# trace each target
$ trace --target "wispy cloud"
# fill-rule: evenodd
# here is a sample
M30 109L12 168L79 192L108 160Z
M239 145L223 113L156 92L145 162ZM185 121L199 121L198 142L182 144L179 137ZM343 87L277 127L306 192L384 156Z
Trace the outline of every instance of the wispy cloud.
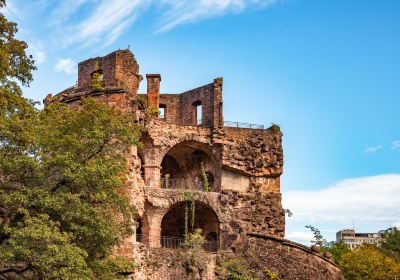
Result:
M76 0L72 1L63 1L53 10L52 15L52 23L61 23L69 19L72 14L73 14L80 9L83 5L88 3L89 2L94 1L92 0Z
M105 45L108 45L114 42L132 23L137 16L139 11L139 8L147 2L143 0L115 0L111 2L106 0L102 0L96 4L96 6L85 20L76 24L69 28L69 33L70 35L65 45L70 45L77 42L86 46L101 42Z
M265 8L273 5L282 0L112 0L76 0L72 1L38 0L39 6L46 10L49 15L42 24L49 28L48 40L57 42L57 47L64 46L78 45L83 47L97 45L104 47L116 41L126 30L130 28L137 18L151 16L155 33L165 32L182 25L231 14L237 14L248 10ZM10 2L7 11L17 13L19 7L28 13L27 5L19 4L18 8Z
M330 187L313 191L288 191L283 197L284 207L290 209L293 213L293 218L305 225L317 222L325 222L344 223L354 219L360 222L375 223L381 222L390 225L399 221L399 217L394 213L398 213L400 197L400 174L387 174L378 176L364 177L348 179L340 181Z
M16 18L21 19L22 17L22 13L21 9L19 9L15 3L11 1L7 1L6 4L6 5L3 9L2 7L2 12L9 18Z
M395 150L400 150L400 140L395 140L397 141L393 141L392 144L391 148Z
M76 68L76 64L72 59L68 58L62 58L58 60L55 66L55 70L59 72L63 72L69 75L74 74L77 72Z
M375 153L384 148L383 147L382 145L381 145L377 145L379 146L372 146L365 149L364 153L369 154Z
M279 0L189 0L185 1L175 0L160 0L162 5L167 6L163 13L158 25L157 32L164 32L183 24L195 22L201 20L220 16L231 13L239 13L251 8L258 8L270 6L276 3Z
M38 42L29 42L29 51L30 53L33 57L35 61L35 64L38 65L42 64L45 60L46 58L46 54L43 47L42 43Z

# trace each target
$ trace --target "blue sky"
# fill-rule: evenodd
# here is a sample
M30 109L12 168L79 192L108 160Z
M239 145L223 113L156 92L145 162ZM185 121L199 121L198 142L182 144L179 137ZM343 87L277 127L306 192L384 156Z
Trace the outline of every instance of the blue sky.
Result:
M400 110L400 0L204 0L198 1L156 0L77 0L73 1L43 0L32 1L28 4L23 0L9 0L5 13L20 25L19 37L27 41L38 65L31 88L25 90L26 96L40 101L49 93L56 93L75 83L77 62L130 46L140 65L140 73L160 73L162 77L162 93L180 92L211 82L214 77L224 76L224 112L226 120L249 122L268 125L275 123L281 125L284 136L285 171L281 181L285 206L295 214L287 220L287 237L303 242L311 238L304 226L310 223L320 228L326 237L333 240L335 231L355 223L356 231L376 231L400 223ZM141 91L145 91L145 83L141 83Z

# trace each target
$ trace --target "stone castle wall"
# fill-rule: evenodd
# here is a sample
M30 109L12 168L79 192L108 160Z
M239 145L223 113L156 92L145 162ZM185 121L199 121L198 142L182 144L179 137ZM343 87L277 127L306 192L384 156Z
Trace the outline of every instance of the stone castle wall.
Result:
M91 96L111 107L131 113L134 120L142 124L145 129L141 138L143 147L133 147L127 156L129 167L127 184L130 188L127 194L138 211L136 235L127 238L121 246L115 249L116 254L127 256L138 264L134 279L205 279L210 280L219 279L216 270L217 260L229 257L242 257L258 270L267 267L281 275L283 279L342 279L337 267L328 260L312 253L300 245L283 240L285 232L285 214L281 204L280 177L283 171L282 133L276 125L266 129L255 129L224 127L222 108L222 78L217 78L210 84L179 94L159 94L161 77L157 74L147 75L148 95L137 94L140 81L139 67L131 51L115 51L107 56L87 60L79 64L78 85L53 96L46 97L45 104L55 101L62 101L75 107L83 96ZM217 243L218 253L208 254L207 268L190 275L182 266L181 248L161 248L165 239L183 237L183 213L189 194L197 206L196 227L202 228L211 244ZM153 109L160 107L165 108L165 118L152 117L139 101L138 96L146 99ZM91 90L91 75L97 71L103 73L104 89L98 92ZM202 123L196 123L196 108L198 104L202 104ZM210 192L204 189L204 172L211 183Z

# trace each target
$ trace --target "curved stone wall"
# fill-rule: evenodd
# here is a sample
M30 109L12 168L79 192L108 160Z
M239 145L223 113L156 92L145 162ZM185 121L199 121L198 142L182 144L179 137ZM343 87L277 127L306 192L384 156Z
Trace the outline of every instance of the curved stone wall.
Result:
M271 236L255 234L250 233L240 241L236 241L233 248L235 252L234 256L243 258L249 266L261 272L266 268L273 272L279 274L280 279L291 280L345 280L340 270L331 259L326 258L319 254L312 252L309 247L287 240Z

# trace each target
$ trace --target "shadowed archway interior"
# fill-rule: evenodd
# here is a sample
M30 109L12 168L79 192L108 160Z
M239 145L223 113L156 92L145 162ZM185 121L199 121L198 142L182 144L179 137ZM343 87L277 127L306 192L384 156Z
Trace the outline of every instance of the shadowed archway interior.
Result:
M196 229L202 229L202 235L206 237L207 241L212 242L218 241L219 231L219 221L214 211L210 206L205 203L199 201L195 201L195 206L194 225L192 229L191 222L191 215L190 206L188 205L189 214L188 217L188 232L192 232ZM161 225L161 236L169 238L184 238L185 230L185 209L186 205L191 203L183 201L175 204L170 209L163 218Z

